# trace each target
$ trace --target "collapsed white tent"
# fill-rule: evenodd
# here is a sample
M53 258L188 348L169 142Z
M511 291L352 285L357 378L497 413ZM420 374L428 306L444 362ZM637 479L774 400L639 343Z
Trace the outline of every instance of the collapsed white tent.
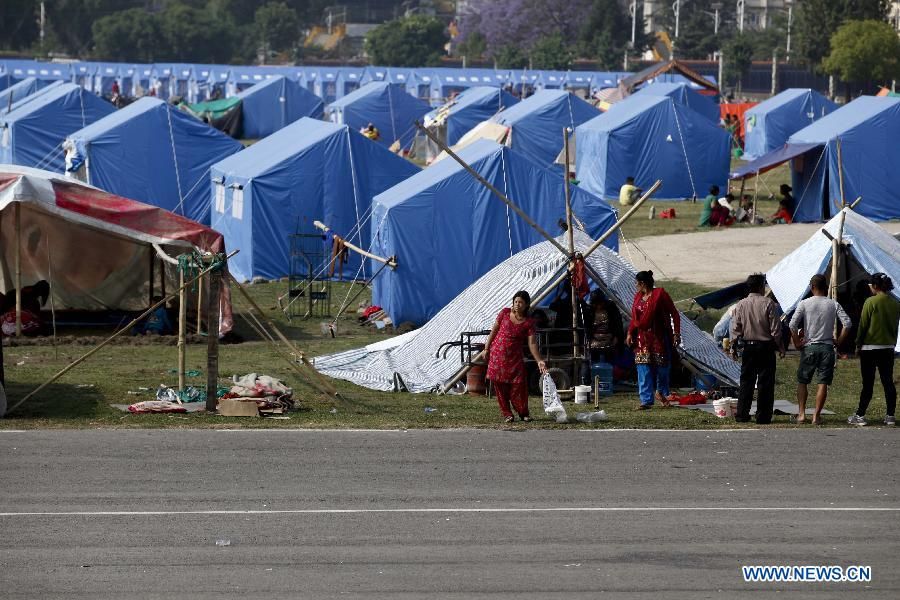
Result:
M555 281L568 266L568 258L549 242L545 241L519 252L492 269L463 291L421 328L387 341L356 349L316 358L313 364L321 373L375 390L389 391L394 388L395 373L399 375L410 392L429 392L453 376L461 366L458 353L449 352L445 359L438 355L439 346L449 341L458 340L462 332L490 329L500 309L508 305L515 291L524 289L534 297ZM717 347L711 336L697 328L688 318L682 317L681 359L701 371L711 373L724 383L737 386L741 367ZM620 308L624 315L628 315L635 292L634 269L615 252L601 246L586 258L588 270L593 271L592 278ZM575 251L585 253L592 243L591 237L575 229ZM558 240L562 245L568 243L562 235Z
M842 287L876 272L886 273L895 283L896 288L889 293L900 301L900 242L879 226L848 208L843 208L845 219L841 240L845 251L844 256L839 262L838 285ZM822 274L830 279L833 248L832 239L839 235L841 213L837 214L802 245L784 258L767 272L767 282L785 314L790 314L801 300L808 295L810 278L816 274ZM900 352L900 339L895 351Z

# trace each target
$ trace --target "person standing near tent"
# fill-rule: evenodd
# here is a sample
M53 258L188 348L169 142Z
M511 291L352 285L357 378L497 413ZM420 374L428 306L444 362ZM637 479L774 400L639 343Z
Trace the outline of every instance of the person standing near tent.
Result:
M827 297L828 285L824 274L815 274L810 281L812 296L799 303L790 322L791 336L795 347L802 351L797 373L798 386L797 391L798 412L795 423L801 424L805 422L805 409L808 396L808 386L815 376L817 387L815 407L812 424L821 425L821 413L827 397L828 387L833 381L836 355L834 333L836 321L840 320L843 328L837 342L839 344L845 342L851 332L851 320L838 302Z
M735 420L739 422L749 422L754 391L754 387L758 388L758 396L756 422L761 425L771 423L774 406L774 392L776 367L775 356L776 349L782 359L785 354L781 333L781 325L778 313L778 308L774 301L764 295L765 289L765 275L757 273L749 276L746 282L749 295L738 303L735 308L731 326L731 338L739 346L743 344L738 405Z
M503 308L498 315L485 346L485 353L488 364L487 377L491 382L497 398L501 413L507 423L513 422L514 418L510 405L524 422L532 421L529 413L527 375L524 362L523 346L527 342L530 351L542 374L547 372L546 362L540 356L535 337L535 320L529 317L530 297L527 291L519 291L513 296L512 307Z
M718 196L721 189L716 185L712 185L709 189L709 193L705 198L703 202L703 207L700 216L698 224L699 227L709 227L711 215L714 207L718 202Z
M884 390L886 405L885 425L894 427L897 393L893 378L894 354L900 322L900 303L888 294L894 287L891 278L883 273L875 273L870 279L870 286L874 295L865 300L862 311L856 339L858 351L862 381L859 404L855 414L848 418L848 424L866 426L865 414L873 394L875 371L878 370Z
M654 288L653 271L641 271L636 274L637 291L633 300L631 319L626 337L626 344L634 349L635 361L637 367L640 404L637 410L649 410L653 405L655 399L667 406L669 391L669 374L676 348L680 343L680 316L665 288Z

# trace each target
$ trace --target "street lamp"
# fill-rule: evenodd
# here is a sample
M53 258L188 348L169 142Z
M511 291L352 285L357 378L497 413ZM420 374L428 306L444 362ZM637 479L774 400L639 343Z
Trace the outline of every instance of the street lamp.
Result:
M792 16L792 8L793 0L785 0L784 3L787 8L788 14L787 27L786 50L786 62L790 62L791 46L791 38Z
M736 11L738 16L739 28L740 33L744 33L745 8L745 0L737 0Z
M629 12L632 19L631 44L633 49L636 42L636 26L637 4L637 0L632 0L629 6Z
M680 0L675 0L674 4L672 5L675 18L675 25L674 36L676 40L679 35L680 8Z
M714 11L714 34L718 36L718 30L720 21L719 14L720 9L723 7L723 3L719 2L713 2L710 6Z

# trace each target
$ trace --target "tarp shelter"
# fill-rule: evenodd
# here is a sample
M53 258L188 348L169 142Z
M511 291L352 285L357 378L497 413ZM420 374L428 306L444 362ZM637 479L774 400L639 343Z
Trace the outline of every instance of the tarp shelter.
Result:
M730 139L728 133L692 109L680 106L670 97L636 95L615 105L608 111L577 128L576 165L581 187L606 199L617 199L620 188L629 176L634 177L637 185L646 189L659 178L663 184L655 195L659 199L679 200L705 196L709 187L714 184L724 189L728 179Z
M68 136L65 143L67 170L72 176L117 195L133 198L170 211L208 225L210 216L208 181L210 165L242 150L243 146L238 142L157 98L144 97L118 111Z
M842 254L838 261L838 300L846 305L859 281L868 281L868 276L877 272L886 273L895 282L900 282L900 241L871 221L849 209L844 208L845 218L842 237ZM773 266L766 275L768 284L786 315L792 313L800 301L809 295L809 281L814 274L822 274L831 281L833 253L832 238L837 238L840 227L840 212L818 230L802 245ZM896 287L889 293L900 301L900 287ZM900 352L900 338L895 351Z
M286 77L279 75L256 84L237 95L242 102L243 124L243 137L249 139L257 139L265 137L303 117L322 118L324 105L321 99Z
M161 293L163 288L161 273L165 274L165 290L177 290L178 268L159 254L175 259L180 254L195 251L224 252L223 236L209 228L167 211L106 192L47 171L0 164L0 289L7 291L14 287L16 231L15 206L20 206L21 280L24 286L43 279L50 283L54 309L58 311L68 309L93 311L114 310L142 311L150 306L152 297ZM220 333L229 331L233 325L229 289L225 284L219 301L222 314Z
M190 104L180 104L179 108L185 111L216 129L238 140L243 138L243 103L239 97L231 97Z
M240 152L214 165L211 170L211 186L213 206L212 223L216 229L222 231L229 246L242 251L230 261L230 268L239 280L250 280L255 277L270 279L284 277L290 273L290 235L320 233L313 225L314 220L321 220L340 236L365 249L370 247L370 205L374 196L419 171L418 167L365 138L350 127L303 118ZM345 276L354 276L361 263L360 258L351 252L344 270Z
M782 92L757 105L745 113L745 135L744 158L751 160L779 148L796 132L837 109L837 105L814 90L808 89L792 88Z
M632 95L637 96L663 96L672 98L676 104L689 108L704 116L717 125L720 119L719 108L715 101L708 96L703 96L693 89L686 83L656 82L645 86Z
M476 86L464 91L443 106L428 113L423 120L423 124L445 143L451 146L457 144L464 135L480 123L489 119L503 110L518 103L519 100L510 94L496 87ZM416 143L418 149L420 139L425 147L424 156L430 160L440 153L439 148L420 134Z
M453 299L424 326L403 335L368 346L314 359L314 366L323 374L375 390L389 391L395 389L396 373L410 392L428 392L447 381L461 367L459 352L440 353L441 345L449 341L459 341L461 332L490 330L501 308L508 306L517 290L527 290L534 298L568 268L568 261L550 242L545 241L521 251L506 259L479 278ZM698 329L689 318L682 315L680 352L683 360L702 372L714 374L723 383L737 385L741 367L719 349L709 334ZM594 281L616 304L627 321L635 291L634 269L613 251L602 246L586 258L587 266L597 275ZM591 243L590 238L576 229L575 234L576 251L585 252ZM558 242L566 245L566 236L559 236ZM476 343L485 338L473 338Z
M0 92L0 113L5 112L10 108L11 104L32 94L46 86L50 82L39 80L32 77L28 77L1 91Z
M65 83L14 110L7 114L0 115L0 163L5 163L46 169L62 173L65 167L63 142L68 135L114 112L114 105L72 83Z
M401 148L408 148L415 134L414 123L430 111L430 107L424 102L407 94L402 85L383 82L371 82L328 105L326 109L326 119L334 123L348 126L358 131L371 123L380 131L380 145L390 146L399 139Z
M18 109L28 103L44 95L65 84L66 83L60 80L49 82L46 86L40 88L28 95L20 98L10 104L8 102L6 108L0 108L0 113L10 113Z
M596 108L566 90L541 90L514 106L493 117L491 121L509 128L510 132L506 140L506 145L517 151L530 157L544 167L551 167L563 146L563 128L573 129L599 115Z
M374 282L373 302L386 310L395 324L407 321L424 323L471 283L502 261L542 239L539 234L458 164L455 160L447 158L377 196L373 201L372 218L373 252L380 256L397 256L398 268L392 271L385 270ZM559 172L549 170L529 157L487 140L479 140L460 152L461 158L518 206L547 232L559 232L558 222L566 216L564 182ZM616 221L615 212L606 202L574 185L571 190L573 212L592 236L599 236ZM607 245L617 249L617 238L610 238Z
M813 222L829 219L840 211L842 187L844 201L849 204L859 197L863 199L855 209L858 214L876 221L900 218L900 143L900 98L862 96L792 135L784 146L764 155L731 173L731 179L747 178L772 168L788 160L792 160L791 166L793 194L795 200L794 221ZM842 164L839 169L838 140L841 144Z

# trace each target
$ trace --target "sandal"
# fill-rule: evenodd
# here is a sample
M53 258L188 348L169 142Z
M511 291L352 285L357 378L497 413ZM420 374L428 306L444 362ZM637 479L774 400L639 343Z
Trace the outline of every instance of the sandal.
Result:
M527 416L521 417L521 420L524 422L531 422L532 420L532 418L531 417L526 415Z
M512 416L507 416L504 420L505 423L513 423L514 421L514 417Z

